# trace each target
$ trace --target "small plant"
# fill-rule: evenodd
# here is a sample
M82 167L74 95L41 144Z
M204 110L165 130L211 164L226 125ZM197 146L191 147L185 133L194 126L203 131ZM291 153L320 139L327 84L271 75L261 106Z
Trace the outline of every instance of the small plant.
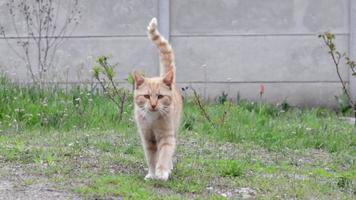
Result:
M260 97L260 101L262 101L262 98L265 91L265 86L262 84L260 84L260 88L259 93Z
M228 101L228 95L224 90L220 96L218 96L217 101L219 104L223 104Z
M190 87L193 92L193 100L194 102L198 107L201 113L208 122L214 126L214 125L209 114L208 114L206 106L202 99L198 94L196 90L192 87Z
M337 186L342 189L351 188L352 184L352 180L349 178L345 176L340 176L339 178L338 176L337 182Z
M223 162L222 162L220 167L219 165L220 171L220 175L224 177L240 177L244 175L244 173L246 165L245 163L235 160L227 160Z
M280 111L286 112L284 111L288 111L291 107L287 100L288 99L284 99L279 105L278 107L282 110Z
M196 121L194 117L190 116L187 116L186 114L185 119L183 123L183 129L188 130L193 130L195 122Z
M335 94L335 98L337 102L339 110L340 110L343 115L346 115L351 109L352 111L352 108L349 103L349 101L347 95L343 92L341 95L337 96Z
M105 94L112 102L116 104L118 111L118 119L119 123L122 120L124 111L124 107L125 103L128 99L129 92L126 89L118 87L118 86L114 81L115 72L114 71L114 67L117 65L113 65L108 62L108 57L106 56L99 56L97 59L97 65L94 66L92 70L93 70L93 76L99 83Z
M350 92L346 84L346 82L342 77L340 73L340 62L342 59L344 60L351 71L353 76L356 76L355 68L356 66L356 62L347 57L345 53L341 54L338 50L337 52L336 46L334 42L335 38L334 34L330 32L326 32L323 34L319 35L319 38L322 38L326 46L327 46L332 59L335 66L337 75L342 86L343 92L347 99L347 102L352 109L355 117L356 119L356 104L353 100L351 96ZM355 122L355 127L356 125L356 120Z
M228 113L229 112L232 105L232 103L228 101L227 96L229 95L224 92L221 94L223 95L218 97L218 102L224 106L224 110L222 114L218 115L217 119L213 120L211 116L208 111L207 106L203 99L199 96L196 90L192 87L189 88L193 91L193 101L195 105L199 108L200 112L205 119L215 128L219 126L221 126L225 123ZM186 88L185 92L187 90Z

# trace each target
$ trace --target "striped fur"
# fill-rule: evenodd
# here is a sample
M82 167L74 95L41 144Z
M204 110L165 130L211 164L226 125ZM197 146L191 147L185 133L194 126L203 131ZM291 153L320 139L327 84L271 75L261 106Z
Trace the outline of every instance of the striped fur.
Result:
M172 48L168 41L161 35L157 29L157 19L153 18L149 24L147 28L149 37L159 50L160 54L160 75L161 77L165 75L168 71L172 70L174 75L173 81L175 82L175 76L176 72L174 60L174 56Z

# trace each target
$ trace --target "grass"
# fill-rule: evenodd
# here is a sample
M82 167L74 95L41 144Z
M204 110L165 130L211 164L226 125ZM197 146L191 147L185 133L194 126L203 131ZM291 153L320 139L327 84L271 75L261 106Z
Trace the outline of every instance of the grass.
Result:
M354 129L350 126L338 119L336 114L328 110L319 108L307 109L294 108L287 111L272 105L250 102L243 102L235 106L231 107L228 113L228 118L223 125L218 128L213 128L200 117L198 108L189 103L185 105L187 110L185 112L188 117L185 119L189 126L195 126L196 130L222 141L235 142L251 142L265 147L270 150L280 150L284 148L298 149L303 148L311 148L324 149L330 152L336 152L351 149L356 146L356 141L354 138ZM217 115L224 111L224 105L209 105L209 110L212 115ZM201 122L197 122L200 118Z
M54 86L44 89L40 89L34 86L23 86L9 82L6 78L2 77L0 80L0 113L1 124L0 125L2 131L10 131L21 132L35 129L50 130L62 130L66 131L74 129L91 129L95 128L110 129L116 128L120 126L117 122L117 113L115 105L100 93L98 88L83 88L79 86L69 89L65 89ZM128 121L131 115L131 105L125 107L125 117Z
M303 109L242 101L231 106L223 124L218 123L220 115L224 112L225 106L218 103L207 106L209 113L218 126L213 128L200 114L198 107L186 99L181 132L178 139L178 146L175 158L175 168L169 181L143 181L146 170L143 152L132 116L132 102L125 104L125 117L121 123L117 123L117 115L114 104L94 88L77 87L70 89L56 87L41 89L32 86L23 86L12 83L5 78L0 78L0 163L5 166L18 165L23 167L28 175L48 178L58 189L77 193L88 199L100 198L108 199L118 197L126 199L210 199L241 198L245 195L260 199L306 199L310 198L325 199L354 199L356 193L355 130L352 126L341 120L335 112L322 108ZM30 185L36 182L29 178L24 185Z
M88 194L92 193L96 194L100 197L108 195L119 195L124 196L130 199L158 199L158 195L154 194L149 187L148 187L141 181L139 177L130 176L116 175L102 175L95 178L94 182L86 186L74 189L74 191L81 193Z

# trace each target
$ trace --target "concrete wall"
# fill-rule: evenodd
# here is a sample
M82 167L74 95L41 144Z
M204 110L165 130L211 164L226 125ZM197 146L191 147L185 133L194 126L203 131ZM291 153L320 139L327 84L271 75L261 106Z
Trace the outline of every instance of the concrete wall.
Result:
M90 81L89 71L96 56L104 54L111 54L114 61L120 64L118 80L122 81L132 69L143 69L147 75L156 75L158 71L158 56L154 47L147 38L145 32L147 24L152 17L159 16L160 27L170 39L176 54L177 76L180 86L192 85L211 100L223 91L229 92L230 98L235 98L238 92L242 98L259 99L259 84L265 84L264 100L271 102L279 102L285 99L292 104L301 105L336 105L334 96L342 92L331 60L317 35L325 31L336 32L338 50L349 53L350 40L350 17L355 11L351 12L350 5L353 0L189 0L102 0L81 1L82 19L76 30L59 50L56 65L51 81L63 83L73 83ZM0 40L0 69L6 71L11 77L21 81L29 80L23 63L8 48L5 40ZM5 0L0 2L0 22L11 32L11 24L6 11ZM342 71L342 76L349 82L349 74L346 66ZM21 22L17 22L21 28Z

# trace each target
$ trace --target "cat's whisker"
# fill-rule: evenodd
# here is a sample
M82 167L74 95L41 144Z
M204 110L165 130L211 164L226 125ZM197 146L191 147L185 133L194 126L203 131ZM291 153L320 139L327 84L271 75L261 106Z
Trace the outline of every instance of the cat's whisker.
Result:
M164 114L168 114L169 112L169 107L167 106L162 106L160 109L160 111L164 113Z
M168 113L168 111L164 109L160 109L158 110L162 116L166 116Z

